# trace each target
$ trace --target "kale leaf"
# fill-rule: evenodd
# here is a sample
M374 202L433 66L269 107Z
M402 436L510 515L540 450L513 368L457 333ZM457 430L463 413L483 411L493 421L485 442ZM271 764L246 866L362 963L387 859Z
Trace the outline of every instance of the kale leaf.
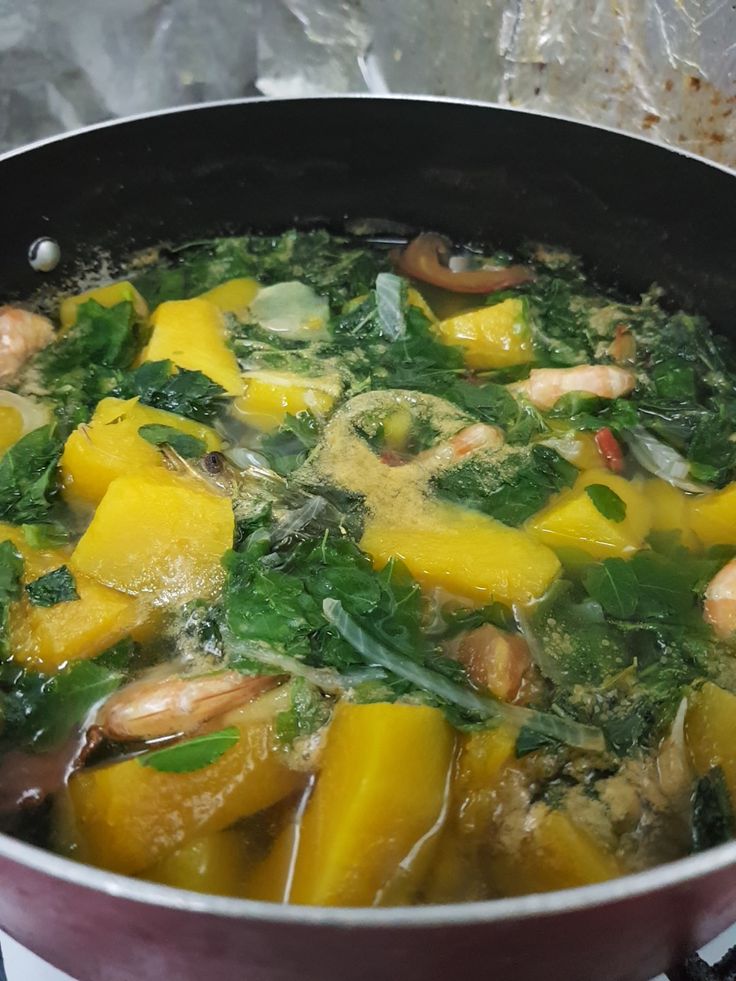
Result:
M537 445L508 453L499 460L478 455L439 475L433 481L434 490L440 497L480 511L508 525L518 526L542 508L553 494L573 484L578 471L554 450L548 447Z
M7 450L0 460L0 520L17 524L43 522L48 516L56 489L55 472L62 445L56 435L54 426L48 425L30 432Z
M62 566L43 575L37 579L27 584L25 588L32 605L40 607L51 607L61 603L79 600L74 577L66 565Z
M120 378L113 394L124 399L138 397L143 404L205 423L211 422L225 403L227 397L225 391L201 372L176 367L168 360L145 363Z
M692 852L699 852L731 840L734 832L734 818L730 800L722 769L715 766L706 774L696 781L692 802Z

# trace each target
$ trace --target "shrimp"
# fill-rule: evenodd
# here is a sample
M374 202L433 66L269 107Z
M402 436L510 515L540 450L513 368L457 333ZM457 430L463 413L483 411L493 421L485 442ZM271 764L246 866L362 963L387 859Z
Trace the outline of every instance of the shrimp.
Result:
M710 582L705 591L704 614L706 621L712 625L717 636L723 639L733 636L736 632L736 559L732 559L718 572Z
M516 701L522 693L523 682L532 665L528 647L521 636L504 632L490 624L485 624L463 636L458 648L457 658L466 668L470 678L479 688L488 690L495 696L504 701Z
M191 677L171 676L154 680L142 680L129 684L105 702L97 716L96 722L107 738L119 741L155 739L173 735L187 735L211 719L252 700L276 684L276 678L272 676L247 677L232 670Z
M28 359L51 342L54 336L54 330L50 321L43 316L6 305L0 307L0 385L13 378Z
M483 449L498 449L504 444L504 436L502 431L496 427L481 423L476 423L462 429L449 439L419 454L416 459L419 463L443 466L453 465L473 453Z
M574 391L609 399L618 398L628 394L635 386L635 375L632 371L611 365L586 364L568 368L545 368L532 370L528 378L508 387L512 392L524 396L536 407L542 409L549 409L564 395Z

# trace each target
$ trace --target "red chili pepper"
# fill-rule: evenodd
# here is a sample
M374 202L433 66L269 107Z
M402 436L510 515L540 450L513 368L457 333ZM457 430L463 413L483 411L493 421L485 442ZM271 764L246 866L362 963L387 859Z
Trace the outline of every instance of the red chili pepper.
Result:
M610 428L606 427L596 432L595 437L595 443L606 467L613 472L619 474L623 471L623 453L619 443L613 434Z

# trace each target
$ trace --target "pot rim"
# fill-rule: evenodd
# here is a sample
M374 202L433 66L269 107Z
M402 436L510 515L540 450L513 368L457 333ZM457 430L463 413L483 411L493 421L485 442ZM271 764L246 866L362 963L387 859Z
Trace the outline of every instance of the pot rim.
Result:
M425 906L378 908L292 906L196 893L110 872L66 858L0 833L0 857L79 887L93 889L111 897L183 911L266 923L345 928L394 929L434 928L521 919L572 912L596 906L607 905L685 883L736 864L736 839L699 854L598 884L546 893L483 901ZM576 119L571 116L477 100L405 94L339 93L296 98L259 96L218 100L156 110L108 120L41 139L0 154L0 164L34 150L89 133L151 118L216 108L276 102L371 101L394 101L408 104L433 103L538 116L594 130L601 130L674 153L736 177L736 170L682 148L614 127Z
M105 120L52 135L17 147L0 154L0 164L24 153L78 136L97 131L151 118L210 109L267 103L312 103L346 101L392 101L410 104L431 103L481 109L490 109L509 113L546 118L594 130L599 130L659 148L709 166L732 176L736 176L736 169L678 146L674 145L617 127L580 119L561 113L556 113L530 108L513 106L490 101L418 94L350 92L319 94L300 97L280 96L252 96L208 101L158 109Z

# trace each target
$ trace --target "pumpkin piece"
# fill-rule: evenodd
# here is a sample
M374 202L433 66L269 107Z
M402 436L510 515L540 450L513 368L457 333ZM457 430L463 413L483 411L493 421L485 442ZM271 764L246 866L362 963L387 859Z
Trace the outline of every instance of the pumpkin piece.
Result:
M495 600L507 604L527 604L542 596L559 572L560 564L553 552L544 545L534 541L522 530L509 527L484 515L450 505L439 505L426 511L415 525L394 526L384 516L371 517L366 523L360 547L372 557L375 567L382 568L392 556L401 559L415 578L427 588L438 586L481 605Z
M691 527L696 536L705 547L722 544L736 545L736 481L715 492L688 498L688 509Z
M633 483L604 469L582 471L572 489L563 492L546 507L527 522L527 529L534 538L552 548L578 548L597 559L628 556L642 547L651 527L651 511L645 492ZM626 505L626 513L623 520L617 522L600 511L587 492L587 488L593 485L602 485L615 493Z
M272 432L282 424L287 414L295 415L302 411L308 411L319 417L328 414L340 394L341 384L337 377L311 378L293 373L281 373L266 371L255 371L244 374L245 394L235 401L235 409L243 420L249 425L264 432Z
M163 772L142 764L139 757L74 773L68 785L72 820L65 823L73 840L61 843L64 848L73 847L80 858L112 871L133 875L145 871L196 837L221 830L278 802L303 784L304 776L287 768L282 753L276 748L272 726L273 716L286 705L283 689L276 689L242 709L228 715L222 724L238 726L241 738L210 765L188 772Z
M397 703L351 704L342 702L336 707L315 789L302 819L291 878L284 876L291 866L290 847L295 840L293 828L288 827L255 877L248 893L298 904L367 906L381 901L383 891L396 889L397 878L406 889L408 880L423 876L443 819L448 774L452 760L454 737L441 712L435 708Z
M89 290L79 294L66 297L61 300L59 311L61 326L61 334L65 333L76 321L79 307L91 299L104 307L109 308L126 301L132 303L137 317L141 320L146 320L149 312L146 302L136 288L129 281L122 281Z
M166 426L204 441L207 451L220 450L222 441L214 430L207 426L172 413L144 405L136 398L125 400L106 398L99 402L89 423L79 426L68 437L60 460L62 491L69 503L98 504L113 479L148 469L164 466L164 459L159 449L139 435L139 428L148 425Z
M222 387L229 395L238 396L243 393L243 384L234 352L228 347L222 311L213 303L201 297L187 300L167 301L158 306L151 317L153 329L150 340L142 355L141 361L154 361L169 360L181 368L200 371L214 382Z
M222 312L232 314L238 318L244 318L252 301L260 290L260 284L253 278L235 278L226 281L200 295L200 299L206 300L218 307Z
M150 593L155 603L164 604L213 595L224 581L221 557L233 544L234 518L230 499L209 491L201 483L160 470L153 469L115 478L109 485L87 529L77 544L70 562L73 569L93 577L103 584L133 595Z
M436 329L440 337L445 343L462 347L465 353L465 362L470 368L481 369L504 368L525 364L534 360L534 356L525 301L515 298L509 298L498 303L458 314L438 323Z

